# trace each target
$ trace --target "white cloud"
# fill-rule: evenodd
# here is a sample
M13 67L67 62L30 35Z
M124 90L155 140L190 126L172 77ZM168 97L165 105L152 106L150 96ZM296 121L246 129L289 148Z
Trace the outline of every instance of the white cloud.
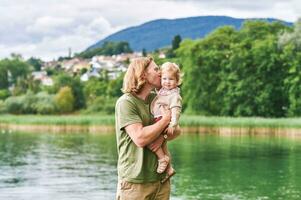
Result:
M47 60L61 56L67 55L68 48L71 47L73 51L78 52L83 50L106 36L124 28L141 24L148 21L161 18L175 18L206 15L224 15L241 18L258 17L270 17L277 18L289 21L295 21L301 12L301 4L299 0L289 0L285 1L279 0L254 1L238 0L212 0L208 1L190 0L127 0L120 1L114 0L42 0L38 1L30 0L1 0L0 5L0 39L0 58L7 57L11 52L20 53L27 58L31 56L40 57Z
M26 28L26 31L29 33L41 33L43 34L51 32L58 32L55 30L59 29L63 29L70 26L71 25L73 20L69 18L57 17L48 16L44 16L37 19L34 24L30 25Z

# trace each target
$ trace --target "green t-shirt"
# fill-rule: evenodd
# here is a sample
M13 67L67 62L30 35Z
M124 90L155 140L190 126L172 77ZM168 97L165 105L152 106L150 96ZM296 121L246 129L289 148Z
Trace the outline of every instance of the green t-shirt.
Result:
M124 128L128 125L136 123L142 123L143 126L147 126L153 124L153 117L150 112L150 104L156 95L157 94L151 93L145 101L129 93L126 93L118 99L116 103L115 112L115 123L117 143L118 157L118 174L119 178L133 183L143 183L154 182L160 180L162 176L156 172L157 165L158 161L157 156L150 150L146 147L142 148L137 146L126 132Z

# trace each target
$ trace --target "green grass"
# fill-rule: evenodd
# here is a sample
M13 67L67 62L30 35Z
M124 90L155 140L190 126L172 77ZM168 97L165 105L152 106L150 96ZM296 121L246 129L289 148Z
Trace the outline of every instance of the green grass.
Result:
M0 118L0 123L17 124L25 124L46 125L114 125L114 116L112 115L1 115Z
M180 122L181 126L186 127L202 127L200 126L209 127L207 126L214 127L259 127L282 128L301 128L301 118L280 118L276 119L268 118L251 117L245 118L241 117L237 118L227 117L208 117L200 116L182 115ZM26 124L49 125L109 125L114 126L114 115L107 115L99 114L97 115L36 115L0 115L0 123L17 124Z
M220 127L259 127L280 128L301 128L301 118L271 118L249 117L236 117L238 118L230 117L216 117L194 116L188 116L186 115L181 117L181 125L184 126L204 126L209 127L207 126Z

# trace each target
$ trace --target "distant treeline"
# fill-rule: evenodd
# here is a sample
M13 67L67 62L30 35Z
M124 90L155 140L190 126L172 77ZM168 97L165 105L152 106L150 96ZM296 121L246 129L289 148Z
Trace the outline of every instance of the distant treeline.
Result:
M120 41L122 42L104 42L104 44L99 48L89 49L78 54L76 54L77 57L86 58L91 58L96 55L108 55L108 56L121 54L122 53L131 53L133 52L129 45L129 43L124 41Z
M279 22L270 23L259 21L247 21L240 30L236 30L232 27L228 26L223 27L216 30L205 38L198 40L184 40L176 51L176 56L175 60L181 64L184 75L184 79L182 87L182 92L184 99L184 108L186 113L209 115L236 116L255 116L272 117L301 116L301 19L291 28Z

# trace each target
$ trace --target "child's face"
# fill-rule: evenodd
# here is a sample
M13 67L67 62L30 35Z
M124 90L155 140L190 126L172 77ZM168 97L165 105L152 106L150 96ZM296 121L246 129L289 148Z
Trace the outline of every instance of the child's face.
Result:
M173 89L177 87L177 81L175 75L171 73L167 72L165 72L163 71L161 75L161 83L162 87L169 90Z

